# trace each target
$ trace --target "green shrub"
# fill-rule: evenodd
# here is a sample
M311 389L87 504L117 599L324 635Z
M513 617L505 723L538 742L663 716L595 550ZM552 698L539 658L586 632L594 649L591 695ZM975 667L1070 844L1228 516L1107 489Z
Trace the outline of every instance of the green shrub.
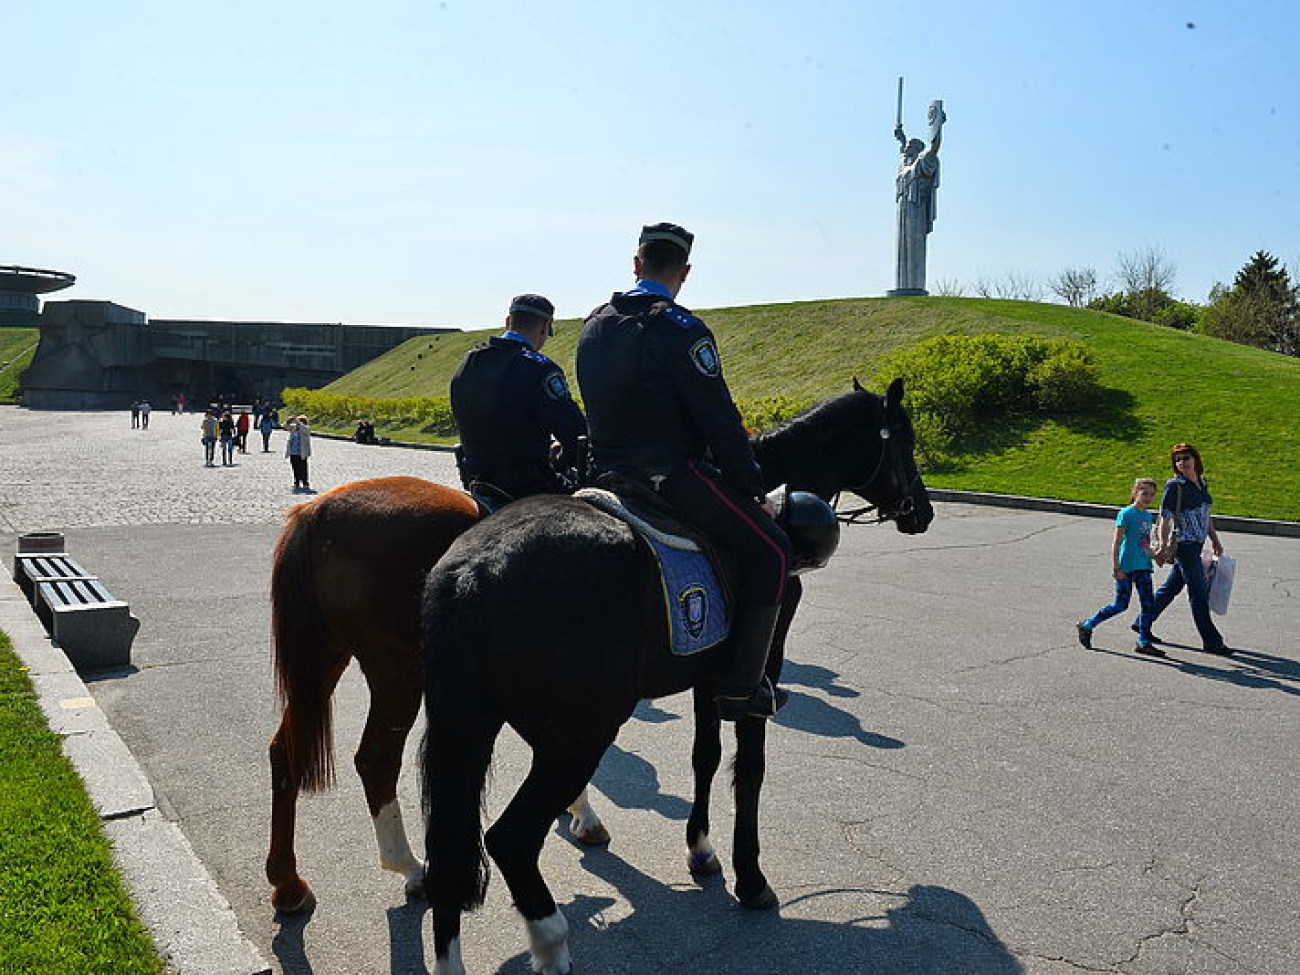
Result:
M907 400L922 453L933 461L952 448L957 440L999 417L1036 411L1043 414L1075 412L1085 409L1097 399L1099 370L1085 346L1071 340L993 334L936 336L885 358L874 382L881 389L894 378L903 377L907 390Z
M1099 392L1099 369L1088 350L1079 343L1059 339L1044 342L1048 348L1044 357L1030 367L1026 375L1032 405L1049 414L1074 413L1084 411L1095 402Z
M737 406L741 414L744 425L753 433L762 433L791 419L814 404L779 395L738 402Z
M289 415L303 413L319 425L344 429L364 419L370 419L377 427L390 429L418 427L425 433L442 436L455 434L455 425L448 396L393 398L381 398L350 394L337 394L301 388L285 388L281 395Z

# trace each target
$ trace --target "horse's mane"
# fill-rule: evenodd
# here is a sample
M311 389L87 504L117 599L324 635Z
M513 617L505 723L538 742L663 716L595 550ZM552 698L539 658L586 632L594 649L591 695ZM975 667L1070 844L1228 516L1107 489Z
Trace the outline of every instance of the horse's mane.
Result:
M839 429L855 420L859 423L863 408L879 403L879 396L868 391L856 391L841 394L819 403L788 421L754 439L770 450L795 440L816 442L819 434L831 430Z

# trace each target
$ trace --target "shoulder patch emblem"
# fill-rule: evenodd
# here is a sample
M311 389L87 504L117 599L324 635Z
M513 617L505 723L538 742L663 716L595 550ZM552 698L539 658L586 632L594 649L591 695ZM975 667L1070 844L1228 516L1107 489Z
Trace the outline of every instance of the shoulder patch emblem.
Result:
M691 360L699 372L708 377L715 378L720 375L720 360L712 338L704 338L694 344L689 353Z
M552 399L558 401L570 400L571 396L563 372L555 371L548 374L544 380L544 388L547 395Z

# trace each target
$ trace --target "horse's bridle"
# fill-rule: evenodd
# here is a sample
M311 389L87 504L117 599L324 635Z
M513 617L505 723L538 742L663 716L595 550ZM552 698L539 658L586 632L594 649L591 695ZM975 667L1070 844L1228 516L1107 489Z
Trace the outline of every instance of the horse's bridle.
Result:
M882 447L876 466L868 477L859 484L847 487L835 493L829 501L838 521L846 525L863 524L878 524L908 515L914 511L913 486L919 479L919 472L914 472L911 478L904 483L896 450L893 445L893 430L886 421L879 431ZM845 511L838 510L837 505L841 493L845 490L861 495L875 482L883 470L887 454L890 459L895 482L902 488L902 495L894 505L882 506L872 503Z

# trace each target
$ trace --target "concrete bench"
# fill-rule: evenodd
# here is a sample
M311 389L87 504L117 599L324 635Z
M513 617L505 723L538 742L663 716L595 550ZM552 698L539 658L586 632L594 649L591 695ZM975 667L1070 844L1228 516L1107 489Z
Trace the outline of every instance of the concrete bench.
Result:
M130 613L128 604L115 598L100 581L92 577L45 579L35 584L35 609L53 639L61 648L78 671L90 671L129 666L131 645L140 625L139 620Z
M76 580L88 580L96 578L80 565L63 553L39 554L20 554L15 557L13 577L33 608L37 609L36 590L39 583L49 581Z

